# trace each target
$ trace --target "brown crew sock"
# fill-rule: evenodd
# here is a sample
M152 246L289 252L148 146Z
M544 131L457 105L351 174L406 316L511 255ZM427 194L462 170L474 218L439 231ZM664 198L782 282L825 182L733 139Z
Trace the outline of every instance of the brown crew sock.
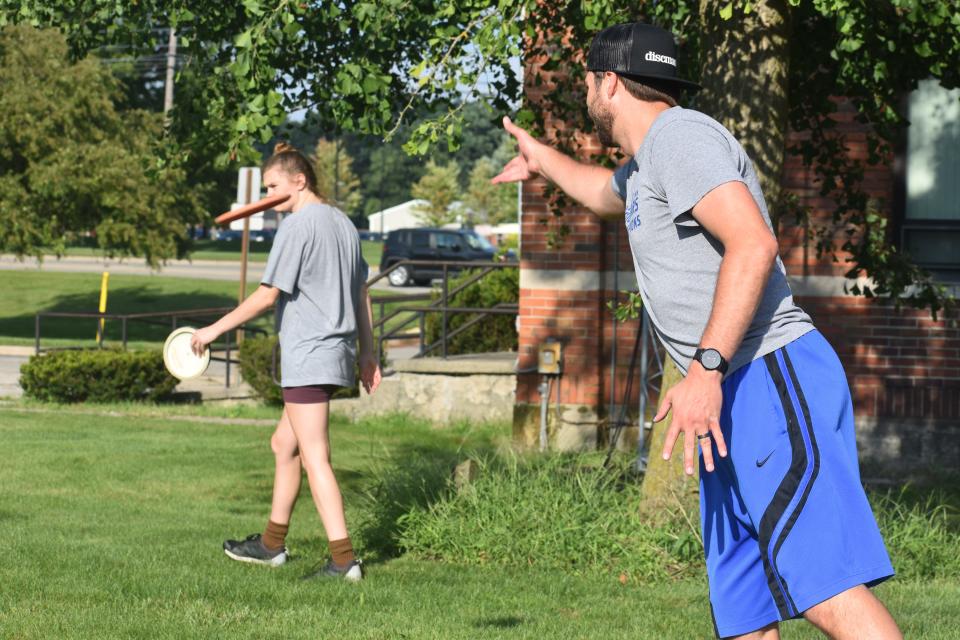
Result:
M290 524L278 524L270 519L266 528L261 538L261 541L265 548L271 551L284 548L285 539Z
M351 563L355 559L354 552L350 538L349 537L342 539L329 541L328 545L334 564L340 567L344 567Z

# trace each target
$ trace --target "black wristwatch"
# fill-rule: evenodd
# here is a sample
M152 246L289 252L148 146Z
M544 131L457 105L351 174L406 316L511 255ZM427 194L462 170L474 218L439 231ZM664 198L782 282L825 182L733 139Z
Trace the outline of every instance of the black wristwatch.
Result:
M724 359L718 350L711 348L698 348L693 358L698 361L707 371L718 371L723 375L729 367L728 361Z

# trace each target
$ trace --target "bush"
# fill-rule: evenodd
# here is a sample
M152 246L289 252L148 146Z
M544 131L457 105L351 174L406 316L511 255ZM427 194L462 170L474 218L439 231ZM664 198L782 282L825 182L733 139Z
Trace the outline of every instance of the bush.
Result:
M105 349L101 350L63 350L31 357L29 361L21 366L20 384L26 396L37 400L67 403L82 402L153 401L164 398L172 392L178 381L166 371L161 351L126 351Z
M239 353L241 372L245 381L263 401L269 404L278 405L283 404L281 387L274 382L272 377L273 357L273 352L278 340L276 336L269 336L252 338L247 335L240 346ZM280 380L280 360L278 351L276 377Z
M279 405L283 404L282 388L274 382L272 373L273 369L273 355L274 349L278 342L278 336L266 336L254 338L246 337L241 345L239 355L241 370L244 379L261 399L268 404ZM359 397L359 386L355 381L354 386L340 389L333 395L333 399ZM276 378L281 380L281 370L282 356L278 350L276 370Z
M926 579L960 577L960 556L957 552L960 535L950 523L951 508L947 504L946 497L936 491L921 497L912 497L907 489L896 492L887 492L871 495L871 503L894 567L899 577Z
M516 351L519 346L514 315L490 315L481 320L474 326L448 341L447 354L482 353L504 351ZM519 269L506 268L495 270L457 294L449 302L450 306L482 308L490 308L500 303L516 303L519 299ZM425 343L430 345L442 338L442 315L438 313L429 313L425 322ZM448 334L474 318L474 314L448 314ZM450 280L449 286L452 290L475 273L471 269ZM434 300L439 300L439 293L434 292Z
M590 465L590 456L555 456L525 458L515 457L481 460L479 478L458 493L450 486L443 498L428 506L416 507L400 519L400 546L415 556L471 564L523 564L555 567L577 572L608 571L643 580L663 580L680 576L699 575L704 564L698 526L681 519L654 526L640 515L640 482L630 474L628 465L608 472Z
M702 575L704 561L698 514L674 512L657 524L642 515L639 508L642 486L639 478L630 474L627 466L608 471L590 465L594 456L491 457L480 462L479 478L458 492L448 480L445 490L425 494L429 500L414 504L398 521L398 547L416 557L468 564L541 565L580 572L601 571L623 574L644 581L661 581L673 578ZM956 512L942 493L871 492L870 499L894 566L900 577L919 580L960 578L960 557L956 550L960 540Z

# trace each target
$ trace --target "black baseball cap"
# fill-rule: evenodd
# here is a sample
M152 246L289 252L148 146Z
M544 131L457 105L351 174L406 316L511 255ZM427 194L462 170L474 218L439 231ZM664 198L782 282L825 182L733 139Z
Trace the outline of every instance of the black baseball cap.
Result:
M676 85L684 89L695 91L702 89L700 85L677 76L677 48L673 34L663 29L647 24L635 22L615 25L602 30L593 37L587 60L587 70L594 72L604 72L609 71L637 80L649 79Z

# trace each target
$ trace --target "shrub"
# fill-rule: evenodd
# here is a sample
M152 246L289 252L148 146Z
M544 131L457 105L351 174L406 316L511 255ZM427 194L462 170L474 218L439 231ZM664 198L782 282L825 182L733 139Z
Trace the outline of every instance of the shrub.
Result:
M480 353L517 350L518 342L514 315L489 315L470 328L448 341L447 354ZM490 308L500 303L516 303L519 299L519 269L506 268L493 271L451 298L449 306ZM442 338L442 315L438 313L429 313L425 322L425 342L430 345ZM474 314L448 314L448 334L474 318ZM452 290L475 273L471 269L450 280L449 286ZM439 293L434 292L434 300L439 300Z
M20 384L26 396L37 400L68 403L83 402L154 401L169 395L178 382L166 371L161 351L125 351L109 349L99 350L70 350L56 351L31 357L29 361L21 366Z
M889 491L871 495L871 501L882 534L895 569L900 577L929 579L938 578L960 578L960 557L957 553L960 536L949 520L951 510L942 494L935 492L919 498L911 497L907 489L896 492Z
M416 506L400 519L399 545L411 554L422 557L471 564L524 564L556 567L577 572L610 571L643 580L660 580L698 574L703 568L703 553L697 525L680 518L654 527L639 513L640 485L627 466L608 472L591 465L589 456L558 456L525 458L513 457L481 460L479 478L458 493L450 486L442 498L427 506Z
M282 404L282 391L280 386L275 383L272 376L273 358L273 352L278 340L276 336L269 336L252 338L247 335L240 346L239 357L242 376L246 382L265 403L277 405ZM276 377L280 380L280 360L278 352Z
M444 490L421 491L425 499L412 503L406 514L398 518L397 546L416 557L468 564L541 565L579 572L602 571L625 574L643 582L702 575L704 561L698 514L674 512L655 524L639 512L642 484L625 466L608 472L591 465L591 456L513 457L481 459L479 478L458 492L448 479ZM957 579L960 575L956 513L942 493L924 493L918 496L902 491L870 494L870 499L894 566L900 577L912 579Z
M261 399L268 404L279 405L283 403L281 387L274 382L272 373L273 369L273 357L274 349L278 342L278 337L274 335L254 338L246 337L241 345L239 355L241 370L244 379ZM359 385L355 382L353 386L338 390L333 396L334 399L355 397L359 397ZM278 350L276 370L276 378L281 380L281 370L282 356Z

